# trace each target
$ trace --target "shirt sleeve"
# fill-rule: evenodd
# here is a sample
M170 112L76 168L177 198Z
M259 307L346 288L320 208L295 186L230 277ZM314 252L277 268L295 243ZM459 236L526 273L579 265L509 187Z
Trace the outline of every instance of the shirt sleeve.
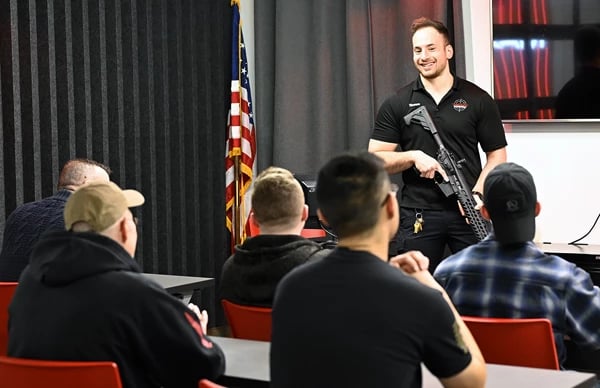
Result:
M433 374L439 378L443 378L452 376L462 371L470 364L472 357L463 339L453 313L439 292L438 294L429 304L432 310L432 315L429 321L429 331L425 344L423 361L426 366Z
M151 366L147 373L154 376L161 385L167 387L185 387L196 388L200 379L205 378L213 380L223 374L225 367L225 359L222 350L203 333L197 316L186 305L157 286L150 295L146 295L144 306L139 306L136 316L142 321L137 324L139 328L137 341L141 351L140 357L146 359L143 365Z
M477 129L477 137L483 151L488 152L505 147L507 144L506 138L499 110L494 100L486 92L482 91L483 95L480 102L481 115L480 115L481 119L478 124Z
M385 100L379 109L376 118L374 127L372 132L371 139L385 142L398 144L400 139L400 131L404 125L401 121L398 120L399 115L395 108L395 104L399 104L397 96L392 96Z
M596 348L600 348L600 315L600 289L594 285L589 274L575 265L571 283L566 290L566 306L567 332L573 341L580 346Z

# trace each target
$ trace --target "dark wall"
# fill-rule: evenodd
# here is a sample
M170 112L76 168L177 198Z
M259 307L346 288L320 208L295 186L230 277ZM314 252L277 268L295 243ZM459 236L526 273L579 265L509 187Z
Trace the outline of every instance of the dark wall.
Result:
M229 92L231 11L229 0L0 0L0 233L4 228L5 217L18 205L54 193L60 167L71 157L87 157L108 164L113 170L112 180L123 186L140 190L146 196L146 204L136 211L141 222L136 258L146 272L215 276L226 255L226 237L224 223L224 153Z

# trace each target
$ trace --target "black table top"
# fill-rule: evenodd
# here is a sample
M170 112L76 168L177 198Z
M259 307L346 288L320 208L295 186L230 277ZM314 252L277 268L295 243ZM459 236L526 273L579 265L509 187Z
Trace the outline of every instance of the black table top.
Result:
M155 281L172 294L184 294L193 292L194 290L198 290L212 286L215 282L215 278L197 277L173 275L155 274L144 273L145 276Z

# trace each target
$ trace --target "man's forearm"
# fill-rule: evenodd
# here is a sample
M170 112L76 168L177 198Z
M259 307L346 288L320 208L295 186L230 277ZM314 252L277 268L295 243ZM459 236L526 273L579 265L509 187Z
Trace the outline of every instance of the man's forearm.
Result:
M507 158L506 151L506 147L489 152L486 155L487 160L481 172L475 185L472 190L483 194L483 188L485 179L490 171L495 167L500 164L506 162Z
M375 154L384 160L385 166L386 171L390 174L394 174L399 173L406 170L410 168L414 165L414 159L412 155L412 151L401 152L393 151L374 151L368 150Z

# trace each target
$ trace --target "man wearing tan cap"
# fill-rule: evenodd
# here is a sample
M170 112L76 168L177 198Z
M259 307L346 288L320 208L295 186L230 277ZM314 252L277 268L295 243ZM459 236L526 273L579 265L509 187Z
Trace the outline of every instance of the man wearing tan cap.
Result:
M134 190L122 190L112 182L98 182L83 186L71 195L65 206L64 214L66 231L53 232L44 236L33 250L30 263L24 271L9 310L9 336L8 355L14 357L57 360L72 360L93 361L108 360L117 362L124 387L196 387L201 378L215 379L224 372L224 356L220 348L205 335L207 314L198 314L195 306L187 307L157 284L144 277L133 258L137 240L136 224L129 208L142 205L144 201L142 194Z

